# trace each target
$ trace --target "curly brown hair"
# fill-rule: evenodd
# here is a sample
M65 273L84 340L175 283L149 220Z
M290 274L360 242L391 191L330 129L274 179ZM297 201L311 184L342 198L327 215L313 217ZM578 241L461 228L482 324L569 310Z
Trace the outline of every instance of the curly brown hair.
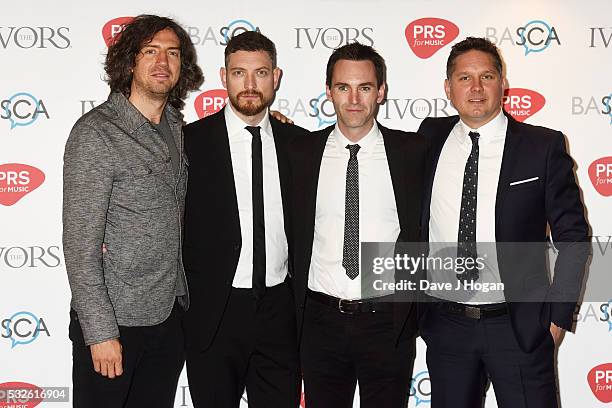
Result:
M132 80L132 69L135 65L136 57L146 43L151 41L156 33L167 28L172 29L180 40L181 65L180 76L176 85L171 91L168 98L168 103L180 111L184 105L184 100L189 92L199 89L204 79L203 74L197 63L197 53L189 35L180 25L170 18L153 15L139 15L132 20L114 40L109 47L104 66L106 76L105 80L109 85L112 92L120 92L129 98Z

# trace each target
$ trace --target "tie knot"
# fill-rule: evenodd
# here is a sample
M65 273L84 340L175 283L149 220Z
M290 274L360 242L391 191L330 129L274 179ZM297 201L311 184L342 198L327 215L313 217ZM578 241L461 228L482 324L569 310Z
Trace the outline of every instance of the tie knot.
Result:
M360 145L356 144L350 145L350 144L345 147L349 150L351 159L356 158L357 154L360 149Z
M260 126L246 126L245 128L248 132L252 134L253 137L261 137L260 130Z
M469 132L468 134L470 137L472 141L472 143L477 144L479 139L480 135L478 132Z

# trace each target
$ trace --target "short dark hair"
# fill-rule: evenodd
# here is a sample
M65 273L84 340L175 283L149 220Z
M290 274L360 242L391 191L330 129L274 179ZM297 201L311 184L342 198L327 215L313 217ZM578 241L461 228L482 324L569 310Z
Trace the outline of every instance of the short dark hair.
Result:
M373 47L361 44L357 42L353 42L336 49L331 55L328 61L326 71L326 85L331 88L333 71L335 64L340 60L363 61L371 61L375 67L377 83L377 88L379 88L385 83L386 73L386 66L383 58Z
M248 52L262 51L267 52L272 62L272 67L276 69L277 61L277 54L275 45L269 38L257 31L246 31L234 36L229 40L225 49L225 66L227 67L230 55L238 51L250 51Z
M497 47L492 42L485 38L475 37L468 37L463 40L453 45L447 61L446 72L447 79L450 79L450 77L454 68L454 64L457 57L469 51L474 50L480 51L488 54L493 58L493 62L498 73L502 76L503 65L502 60Z
M197 63L197 54L189 35L180 25L170 18L153 15L139 15L130 22L121 33L117 35L109 47L105 62L106 81L109 85L112 92L121 92L129 99L133 74L132 70L135 65L136 59L144 44L150 42L156 33L168 28L172 29L180 40L181 66L179 80L169 94L168 103L179 110L184 106L184 102L188 92L198 90L204 79L203 74Z

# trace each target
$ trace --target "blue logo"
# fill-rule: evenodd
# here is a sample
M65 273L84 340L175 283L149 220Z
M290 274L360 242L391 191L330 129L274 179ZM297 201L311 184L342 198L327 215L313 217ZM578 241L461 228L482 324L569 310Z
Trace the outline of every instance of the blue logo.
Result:
M318 121L317 127L319 128L325 125L330 125L336 123L336 115L333 106L332 102L327 99L325 91L317 97L310 100L310 105L313 111L310 115L312 117L316 117Z
M4 100L0 101L0 118L9 120L12 130L18 126L28 126L32 124L43 114L48 120L50 117L44 104L42 99L37 98L31 94L26 92L19 92Z
M39 336L41 332L45 333L50 338L50 334L44 321L43 318L39 318L31 312L24 311L20 311L5 319L0 322L0 337L12 340L11 341L11 349L15 348L18 345L26 345L35 341Z
M611 317L612 309L612 298L608 303L604 304L601 305L601 310L603 314L603 316L602 320L607 322L608 326L608 332L612 332L612 315Z
M541 52L548 48L554 39L560 45L559 39L554 28L544 21L540 20L534 20L529 22L517 30L517 32L521 40L516 44L521 45L525 48L525 55L534 52Z
M409 392L409 396L414 397L416 401L416 406L418 406L422 403L425 404L431 403L431 386L429 374L427 370L418 373L412 378L411 383L411 387Z
M247 20L243 19L239 19L232 21L225 27L221 28L221 34L224 36L225 44L222 45L227 45L227 42L233 37L244 32L251 31L259 31L258 27L253 24Z

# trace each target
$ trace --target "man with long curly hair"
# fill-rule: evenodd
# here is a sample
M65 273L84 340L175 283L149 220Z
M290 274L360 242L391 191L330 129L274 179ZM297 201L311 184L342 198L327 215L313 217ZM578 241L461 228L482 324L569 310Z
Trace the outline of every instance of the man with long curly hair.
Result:
M73 344L73 367L74 407L172 407L177 383L184 363L183 337L180 322L181 313L188 308L189 299L181 255L182 224L187 173L182 134L183 119L180 111L188 92L196 90L204 80L196 61L196 52L188 34L172 19L150 15L142 15L135 18L112 43L106 56L105 69L111 90L108 100L79 119L72 129L65 148L64 165L63 241L66 265L72 296L69 334Z

